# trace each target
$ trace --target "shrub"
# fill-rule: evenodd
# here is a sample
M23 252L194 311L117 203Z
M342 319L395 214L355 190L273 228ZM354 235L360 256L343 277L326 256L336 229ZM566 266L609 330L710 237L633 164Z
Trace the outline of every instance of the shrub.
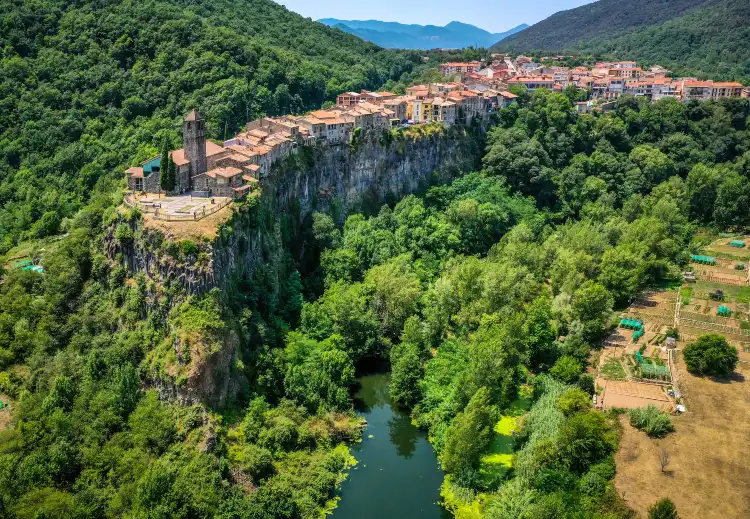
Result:
M738 352L736 348L729 345L723 336L715 334L707 334L700 337L694 342L688 345L683 352L683 357L689 371L698 375L709 375L718 376L727 375L731 373L735 370L738 359Z
M581 492L589 496L595 497L603 495L608 481L598 473L593 471L589 471L580 479L579 485Z
M588 410L591 406L591 396L577 387L569 389L559 397L557 405L567 417L579 412Z
M581 365L571 356L565 355L560 358L550 370L550 374L555 378L565 383L573 383L581 373L582 369Z
M117 226L115 233L115 239L122 245L127 245L131 244L134 238L134 234L130 228L127 224L122 223Z
M576 386L590 395L594 395L596 391L595 385L595 381L593 376L589 374L582 374L576 384Z
M674 503L669 498L663 498L650 507L648 511L648 519L679 519Z
M253 478L253 481L257 482L273 474L274 472L273 457L270 451L254 444L244 445L236 454L237 460L242 470Z
M2 371L4 372L0 372L0 393L3 393L11 397L17 397L19 393L20 380L15 376L11 373Z
M181 250L183 255L187 256L194 255L198 253L199 249L197 245L194 241L190 240L183 240L180 245Z
M662 437L674 430L671 420L669 416L652 405L647 406L649 407L643 408L631 409L629 413L630 419L630 424L640 430L645 432L651 437Z

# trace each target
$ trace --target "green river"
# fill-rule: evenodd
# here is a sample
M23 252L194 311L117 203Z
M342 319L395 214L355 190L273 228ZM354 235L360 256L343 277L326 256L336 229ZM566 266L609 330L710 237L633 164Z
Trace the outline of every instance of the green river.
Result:
M389 373L362 376L359 380L361 386L355 397L355 408L368 422L362 442L352 447L352 453L359 463L351 470L348 479L342 484L339 503L332 515L333 519L407 519L412 518L435 519L448 519L453 517L438 504L444 474L439 468L436 455L425 434L413 425L408 414L392 404L388 394Z

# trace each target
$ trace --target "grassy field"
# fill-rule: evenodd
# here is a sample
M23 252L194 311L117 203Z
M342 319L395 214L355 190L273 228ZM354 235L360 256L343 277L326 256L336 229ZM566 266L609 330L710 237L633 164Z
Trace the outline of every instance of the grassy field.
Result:
M617 459L616 487L628 505L645 516L648 507L662 497L668 497L674 501L682 519L729 519L750 517L750 465L746 461L750 456L750 393L750 367L740 364L737 375L728 380L716 381L711 379L694 377L687 372L680 360L678 364L682 390L688 413L673 418L676 431L661 440L652 440L623 421L624 430ZM669 453L670 461L663 473L660 468L659 457L662 449Z
M750 286L739 286L717 283L710 282L699 280L690 287L692 291L690 296L696 298L699 294L705 297L710 293L718 289L723 291L725 300L741 303L750 303ZM683 304L686 304L683 300Z
M503 413L494 428L496 435L487 453L480 461L480 473L489 480L504 476L512 467L514 454L514 442L513 433L518 427L518 419L531 407L531 399L530 388L524 388L520 397L513 402Z

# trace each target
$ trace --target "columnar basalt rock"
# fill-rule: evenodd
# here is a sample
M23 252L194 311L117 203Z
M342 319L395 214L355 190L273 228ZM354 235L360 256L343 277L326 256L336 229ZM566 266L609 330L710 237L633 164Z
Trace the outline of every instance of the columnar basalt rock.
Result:
M373 208L387 201L394 202L406 195L425 189L431 184L448 181L462 172L471 171L481 151L474 136L459 128L445 129L435 125L433 132L408 134L395 140L387 139L382 132L365 132L353 143L305 147L276 164L264 182L260 196L237 203L230 218L219 227L213 240L195 240L187 247L174 236L166 236L130 213L123 213L105 240L105 250L110 259L118 262L133 275L145 275L154 291L152 298L170 326L170 337L146 360L149 383L166 399L187 404L201 402L221 408L241 392L243 374L233 372L239 341L233 323L227 322L221 332L207 335L183 330L166 318L189 296L206 294L216 287L230 299L243 279L252 280L261 264L267 269L266 275L279 276L275 285L283 284L285 254L282 228L292 220L298 225L313 212L335 209L340 219L366 206ZM133 239L118 240L115 227L128 225Z
M324 211L335 204L342 215L361 209L365 203L378 204L397 200L408 194L417 192L436 182L445 182L460 173L473 170L479 151L474 137L457 128L384 144L380 132L364 132L356 147L349 144L332 145L326 144L301 150L275 166L263 184L260 203L268 213L278 218L295 205L298 218L303 219L315 211ZM269 250L280 245L279 238L260 230L242 210L241 204L226 226L227 232L220 232L205 252L211 258L200 265L184 262L178 263L159 256L147 239L137 239L124 253L129 271L144 273L161 282L178 282L188 295L203 293L215 287L223 287L240 277L252 277L255 267L263 262ZM121 250L116 244L111 244L110 256Z

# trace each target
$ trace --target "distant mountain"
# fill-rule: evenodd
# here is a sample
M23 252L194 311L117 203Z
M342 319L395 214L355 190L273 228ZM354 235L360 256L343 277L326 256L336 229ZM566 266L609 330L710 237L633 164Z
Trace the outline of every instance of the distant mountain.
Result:
M574 9L559 12L542 21L499 42L496 48L509 51L561 50L570 48L597 37L610 38L620 35L629 30L656 25L680 16L691 9L716 3L720 0L600 0Z
M516 52L537 51L570 51L577 54L604 54L623 59L633 59L647 65L657 63L667 67L677 75L697 75L720 79L734 79L750 83L750 1L746 0L602 0L576 9L560 12L541 22L498 43L494 49Z
M509 36L528 27L526 23L502 33L492 33L472 25L454 21L443 27L431 25L403 24L395 22L386 22L374 20L361 21L357 20L342 20L331 18L317 20L323 24L331 26L386 48L419 49L448 48L462 48L471 46L488 47Z

